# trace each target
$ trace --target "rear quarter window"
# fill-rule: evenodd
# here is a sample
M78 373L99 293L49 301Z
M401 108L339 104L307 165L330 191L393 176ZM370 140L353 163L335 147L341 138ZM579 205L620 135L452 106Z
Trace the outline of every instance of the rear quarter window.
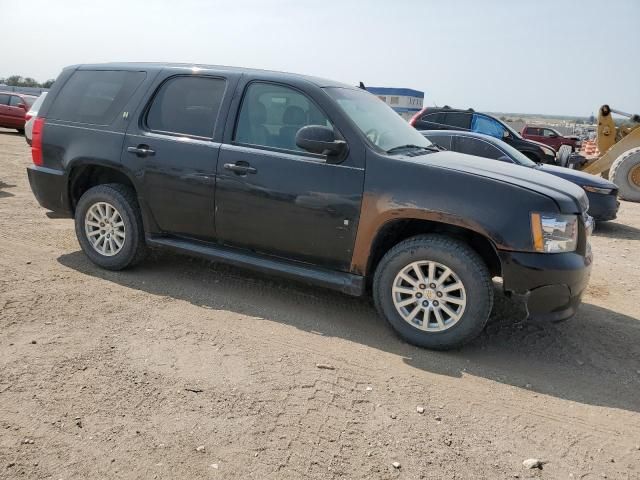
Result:
M97 125L110 125L121 112L130 98L146 76L145 72L129 71L85 71L81 70L75 72L64 85L47 114L47 118L77 123Z

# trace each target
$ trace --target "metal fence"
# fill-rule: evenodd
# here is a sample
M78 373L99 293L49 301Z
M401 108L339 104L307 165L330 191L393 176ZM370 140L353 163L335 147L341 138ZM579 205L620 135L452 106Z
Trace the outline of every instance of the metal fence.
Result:
M0 91L11 92L22 93L24 94L39 95L44 92L46 92L50 89L34 87L8 86L3 84L0 84Z

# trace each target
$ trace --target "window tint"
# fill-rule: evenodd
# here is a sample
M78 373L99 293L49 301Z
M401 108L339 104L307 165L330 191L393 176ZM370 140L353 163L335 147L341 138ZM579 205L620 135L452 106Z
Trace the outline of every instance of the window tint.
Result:
M444 113L436 112L438 113L429 113L421 117L421 121L429 122L433 123L442 124L444 123Z
M58 95L48 113L47 118L98 125L110 125L122 110L133 93L147 75L143 72L123 71L76 71L68 80Z
M25 101L20 97L13 95L10 97L9 106L13 106L15 107L21 104L25 104Z
M527 127L526 132L527 134L536 136L540 135L540 129L535 127Z
M333 127L328 119L313 102L301 93L293 89L277 85L262 83L252 83L246 91L243 101L234 138L239 143L302 151L295 143L295 137L299 129L308 125L319 125Z
M0 94L0 105L6 105L8 104L10 95L4 94Z
M502 151L488 142L483 140L469 137L457 136L456 139L456 151L467 154L492 159L498 159L506 155Z
M492 136L501 139L504 137L505 129L498 121L490 117L484 116L485 115L474 114L473 117L471 129L472 131Z
M201 77L179 76L171 79L164 83L154 98L146 118L146 125L151 130L161 132L210 138L213 136L213 131L225 90L226 83L224 79Z
M457 112L449 112L445 114L445 119L444 123L450 126L468 129L470 128L471 120L471 115L467 113Z

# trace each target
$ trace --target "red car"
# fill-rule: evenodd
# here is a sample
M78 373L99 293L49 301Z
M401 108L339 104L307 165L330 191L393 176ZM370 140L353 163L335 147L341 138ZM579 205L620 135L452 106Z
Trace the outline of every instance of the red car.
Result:
M571 147L572 151L577 151L580 147L580 139L576 136L564 136L556 130L552 128L531 126L525 125L521 132L521 134L524 138L543 143L551 147L557 151L559 151L561 146L566 145Z
M25 115L37 98L36 96L12 92L0 92L0 127L17 129L20 133L24 132L25 124Z

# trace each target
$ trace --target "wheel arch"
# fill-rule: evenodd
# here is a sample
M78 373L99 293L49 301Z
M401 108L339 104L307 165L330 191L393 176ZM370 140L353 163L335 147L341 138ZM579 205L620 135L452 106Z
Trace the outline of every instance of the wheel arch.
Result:
M120 164L90 162L78 161L69 167L68 184L68 196L72 211L75 211L76 206L82 194L92 187L103 184L116 183L125 185L132 189L137 194L137 190L135 184L131 175L123 169Z
M367 278L367 284L370 285L371 279L380 261L386 252L400 242L420 234L435 233L446 235L463 241L469 245L482 259L492 276L501 276L501 265L495 243L486 235L468 227L437 220L409 217L411 218L396 218L383 223L376 232L371 243L364 273Z

